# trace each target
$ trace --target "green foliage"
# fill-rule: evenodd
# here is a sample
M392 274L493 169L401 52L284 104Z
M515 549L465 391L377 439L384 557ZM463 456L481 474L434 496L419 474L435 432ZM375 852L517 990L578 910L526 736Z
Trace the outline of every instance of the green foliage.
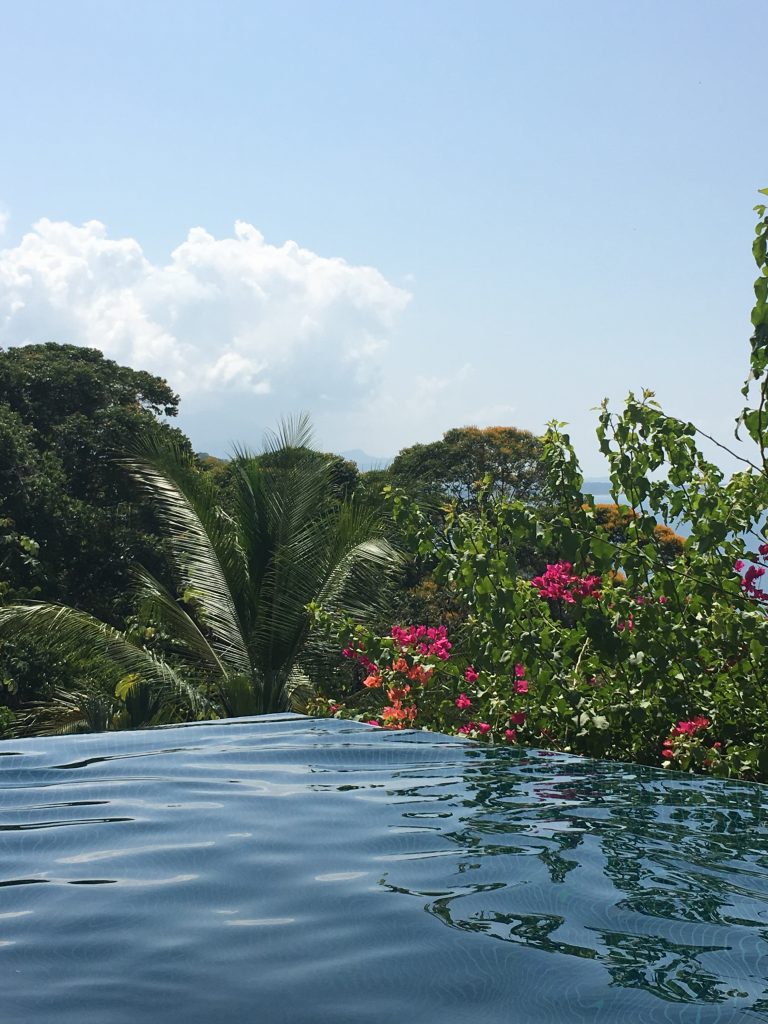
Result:
M13 733L16 717L13 711L9 708L0 705L0 739L7 738Z
M118 714L96 687L85 687L74 702L57 692L58 709L38 709L37 721L49 730L52 712L58 726L84 727L89 721L109 728L137 723L139 697L150 722L166 721L187 713L192 717L269 712L286 709L309 689L306 671L323 653L309 642L310 617L306 606L314 601L361 619L375 612L382 579L395 563L397 555L383 537L378 514L354 502L339 501L334 490L334 465L309 449L310 433L306 420L287 425L268 445L269 462L242 452L232 462L232 511L223 509L215 482L183 445L169 445L151 434L123 461L154 510L168 544L174 572L175 591L171 591L146 569L136 569L132 591L141 608L140 621L129 635L84 612L51 604L14 605L0 610L0 637L26 636L47 644L61 655L82 659L88 651L121 675L116 694L127 706Z
M116 463L116 455L150 429L185 445L183 434L158 421L158 416L175 416L179 400L164 381L149 374L116 365L96 350L48 343L0 350L0 515L13 519L16 529L39 544L40 594L51 600L62 601L119 621L129 610L125 599L132 565L137 559L159 571L164 561L151 511L138 503L135 485Z
M268 450L261 453L254 453L246 449L240 450L238 458L249 458L254 465L267 474L286 471L293 464L298 462L302 468L314 463L326 474L328 487L323 500L332 504L351 500L358 490L359 476L356 464L332 453L320 452L305 446L276 453ZM237 500L237 479L239 471L239 459L223 460L206 454L197 457L201 468L206 471L216 483L222 504L231 511L235 508ZM361 492L360 496L368 507L377 503Z
M532 504L543 499L546 476L541 463L542 441L529 432L512 427L464 427L449 430L440 441L424 445L420 444L404 449L394 460L388 472L390 481L413 495L435 501L453 500L463 506L475 507L481 492L508 499L517 498Z
M0 603L34 597L76 605L121 625L129 611L130 566L139 559L158 573L164 570L165 560L151 509L138 503L135 485L115 461L117 451L151 428L184 444L183 435L157 420L158 415L175 416L178 400L165 382L149 374L118 366L95 350L49 343L0 351ZM0 647L0 701L16 706L82 685L83 678L94 678L94 666L64 661L26 634Z
M765 293L767 220L762 206L755 254L759 265L751 359L751 382L758 394L756 408L746 410L743 421L761 454L729 478L699 450L695 426L664 414L649 391L630 396L619 414L602 403L597 434L609 466L615 506L606 508L582 493L583 479L563 424L551 423L542 444L550 508L479 491L471 508L454 508L439 522L403 491L392 492L393 513L411 552L431 561L436 581L450 587L468 612L448 659L390 636L376 635L318 611L316 616L347 650L349 664L365 668L352 675L346 691L316 703L317 710L399 728L412 724L494 741L556 748L583 754L756 779L768 779L767 599L758 586L768 547L763 531L768 500L763 417L768 375ZM691 536L681 544L665 523L690 522ZM533 547L549 564L536 577L527 564Z
M626 542L629 531L638 514L631 507L614 503L598 503L586 508L592 508L596 524L602 527L608 535L608 539L615 544ZM658 553L664 560L672 562L684 552L685 538L663 523L658 523L654 528L655 538L658 542Z

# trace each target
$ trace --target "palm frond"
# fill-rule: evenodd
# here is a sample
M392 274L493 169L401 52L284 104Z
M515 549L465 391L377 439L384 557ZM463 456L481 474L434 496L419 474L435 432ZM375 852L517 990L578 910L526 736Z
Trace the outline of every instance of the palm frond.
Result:
M134 674L147 683L174 686L177 680L177 673L169 664L145 648L135 643L123 633L89 614L63 605L43 603L32 603L21 605L11 605L0 609L0 637L7 638L21 635L44 642L50 648L59 652L65 657L79 657L85 652L108 660L123 674Z
M247 591L247 565L237 542L237 532L232 521L220 507L213 482L197 472L186 455L174 447L159 443L152 435L147 435L138 450L123 462L148 495L168 536L175 567L181 585L194 591L206 629L210 635L210 645L221 660L236 672L248 674L250 667L244 636L245 631L232 594Z
M124 701L131 712L133 705L142 705L150 710L145 712L139 721L132 721L133 725L153 725L186 720L190 714L193 718L210 717L217 717L211 702L201 693L199 689L179 673L175 673L171 680L148 682L136 674L128 674L116 686L115 693L118 698Z
M21 736L36 736L69 735L90 732L102 732L115 728L116 717L119 713L119 704L109 695L97 690L65 690L57 689L50 699L29 704L14 730Z
M200 664L207 670L222 676L227 674L227 669L197 624L181 605L155 577L142 567L138 567L135 572L136 594L143 616L147 621L160 624L166 628L174 651L187 662Z
M292 449L312 449L314 441L314 434L309 413L302 412L291 416L283 417L276 430L266 432L263 443L263 450L267 453L274 453Z

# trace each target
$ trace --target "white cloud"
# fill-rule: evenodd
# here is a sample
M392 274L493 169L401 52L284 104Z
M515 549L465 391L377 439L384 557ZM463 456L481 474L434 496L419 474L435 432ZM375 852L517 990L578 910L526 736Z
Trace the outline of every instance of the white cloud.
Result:
M313 407L318 402L348 401L350 381L359 396L372 392L390 331L411 295L390 284L376 268L350 265L342 259L321 256L290 241L280 246L269 245L254 226L238 221L233 237L217 239L201 228L193 228L163 266L150 261L134 238L110 239L104 224L93 220L80 226L43 219L15 247L0 250L0 347L51 340L97 347L114 360L164 376L183 396L213 409L213 394L227 393L228 401L243 410L254 397L276 403L260 420L264 422L280 412Z
M5 233L9 219L9 213L0 203L0 237Z

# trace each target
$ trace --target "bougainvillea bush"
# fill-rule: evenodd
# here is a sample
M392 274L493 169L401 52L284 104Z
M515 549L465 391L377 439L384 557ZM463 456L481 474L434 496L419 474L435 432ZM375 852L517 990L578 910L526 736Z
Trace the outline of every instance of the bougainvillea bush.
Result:
M316 697L313 712L357 719L388 729L427 728L489 742L561 749L581 754L754 779L768 779L768 603L762 585L768 563L768 540L763 532L768 504L768 447L764 430L768 411L768 218L761 204L753 251L758 265L749 376L742 392L748 400L739 422L743 443L729 452L743 467L729 477L702 453L702 434L694 425L664 414L649 391L629 397L621 413L601 406L597 436L610 468L612 496L625 526L619 535L606 529L603 508L582 492L582 476L563 424L551 423L542 443L553 505L545 509L482 495L475 509L449 512L438 525L402 492L390 493L394 519L413 550L465 607L467 614L458 634L449 636L441 623L397 624L384 636L313 609L320 627L335 634L350 679L345 691ZM691 534L673 558L661 524L688 522ZM541 553L541 570L530 574L530 550Z

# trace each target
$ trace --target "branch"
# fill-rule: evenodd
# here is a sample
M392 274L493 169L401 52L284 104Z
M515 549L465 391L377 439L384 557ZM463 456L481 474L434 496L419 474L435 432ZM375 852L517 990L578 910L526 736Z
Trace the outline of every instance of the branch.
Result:
M696 433L706 438L718 447L726 452L739 461L744 463L762 474L765 469L744 456L740 455L709 434L695 426Z

